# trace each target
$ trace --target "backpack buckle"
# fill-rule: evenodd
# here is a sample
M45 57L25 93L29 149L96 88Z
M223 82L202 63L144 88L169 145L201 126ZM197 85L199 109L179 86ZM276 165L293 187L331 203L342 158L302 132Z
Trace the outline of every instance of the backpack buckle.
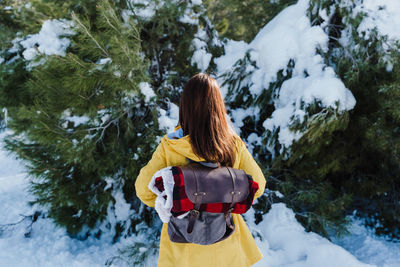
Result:
M224 213L226 219L231 212L232 214L232 212L234 208L235 207L232 207L230 208L226 211Z
M190 210L190 215L197 217L199 216L200 212L198 210L194 209Z

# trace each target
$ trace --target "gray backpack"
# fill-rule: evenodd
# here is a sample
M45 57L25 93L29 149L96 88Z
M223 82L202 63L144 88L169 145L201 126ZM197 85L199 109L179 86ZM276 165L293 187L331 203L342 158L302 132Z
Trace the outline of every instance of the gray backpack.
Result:
M209 245L224 240L233 233L235 228L231 213L236 203L240 202L246 199L249 193L249 183L247 174L242 170L235 169L230 167L219 167L215 164L208 164L191 163L185 166L180 167L184 176L185 190L190 201L194 204L194 208L183 218L171 216L168 226L168 233L171 241L181 243L192 243L204 245ZM229 210L222 213L213 213L204 211L200 211L200 205L210 203L229 203Z

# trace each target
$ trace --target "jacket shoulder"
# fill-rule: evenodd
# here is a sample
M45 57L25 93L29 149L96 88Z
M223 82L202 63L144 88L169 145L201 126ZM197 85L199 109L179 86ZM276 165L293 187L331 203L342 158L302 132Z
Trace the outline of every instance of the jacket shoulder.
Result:
M235 137L235 141L237 152L240 153L245 149L247 148L247 146L243 140L236 134L233 136Z

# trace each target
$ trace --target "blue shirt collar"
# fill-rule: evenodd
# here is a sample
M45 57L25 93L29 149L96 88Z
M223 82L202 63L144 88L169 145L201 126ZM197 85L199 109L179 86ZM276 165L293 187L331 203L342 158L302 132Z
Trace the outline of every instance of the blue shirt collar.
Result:
M180 128L174 132L169 133L168 136L169 139L179 139L183 137L183 130L184 129Z

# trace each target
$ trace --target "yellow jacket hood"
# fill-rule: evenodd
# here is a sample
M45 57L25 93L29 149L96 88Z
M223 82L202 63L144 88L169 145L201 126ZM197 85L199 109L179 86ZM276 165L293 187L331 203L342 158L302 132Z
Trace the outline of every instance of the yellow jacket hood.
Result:
M193 151L190 141L190 137L187 135L179 139L170 139L167 135L165 136L164 136L163 140L168 148L175 151L176 152L187 158L189 158L194 161L203 161L205 160L201 157L197 156Z

